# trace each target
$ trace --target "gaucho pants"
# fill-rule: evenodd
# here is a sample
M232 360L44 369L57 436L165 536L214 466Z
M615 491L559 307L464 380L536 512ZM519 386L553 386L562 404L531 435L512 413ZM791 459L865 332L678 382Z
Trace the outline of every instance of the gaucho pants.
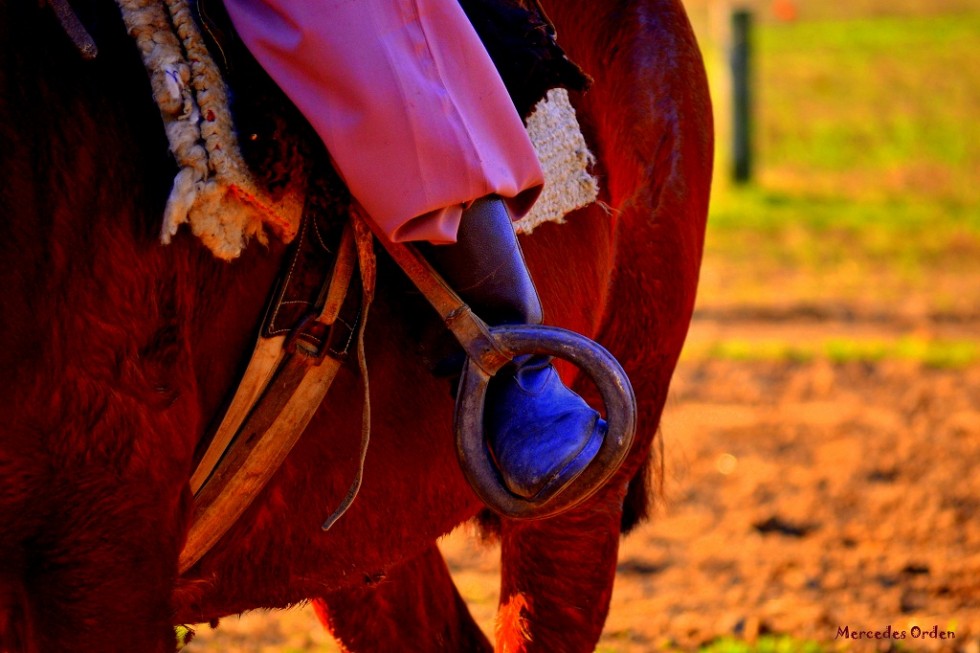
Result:
M463 208L468 202L493 193L506 199L515 218L527 213L540 191L544 178L521 121L487 53L456 0L224 0L232 21L253 55L302 112L323 140L338 170L357 200L384 234L396 241L425 240L436 243L454 242Z

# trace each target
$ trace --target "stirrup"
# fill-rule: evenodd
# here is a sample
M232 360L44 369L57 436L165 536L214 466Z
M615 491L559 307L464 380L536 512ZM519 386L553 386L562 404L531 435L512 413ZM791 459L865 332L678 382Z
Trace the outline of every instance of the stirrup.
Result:
M479 497L493 510L507 517L518 519L540 519L558 515L579 505L595 494L618 469L625 458L634 438L636 427L636 402L632 387L622 367L607 350L585 336L560 328L543 326L510 325L487 328L496 350L506 354L506 362L525 354L549 355L571 362L585 372L595 384L605 404L608 431L594 459L581 474L560 491L544 500L536 501L517 496L507 489L492 458L484 433L484 412L487 387L496 370L489 370L476 359L468 358L461 377L457 396L454 425L458 458L465 476Z

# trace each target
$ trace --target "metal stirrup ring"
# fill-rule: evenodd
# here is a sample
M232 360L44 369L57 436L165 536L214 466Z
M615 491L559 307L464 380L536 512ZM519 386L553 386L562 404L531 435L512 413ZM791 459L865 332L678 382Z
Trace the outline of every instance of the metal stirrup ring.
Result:
M558 327L508 325L488 328L499 351L509 352L510 359L526 354L548 355L571 362L585 372L597 387L605 405L608 431L594 459L585 470L566 487L547 500L539 502L522 498L508 491L492 459L484 436L483 415L487 388L491 376L472 359L468 359L462 373L456 402L455 425L457 455L465 475L477 494L490 508L507 517L522 519L539 519L554 516L577 506L596 493L616 471L624 460L633 440L636 426L636 401L630 382L617 360L604 348L582 335Z

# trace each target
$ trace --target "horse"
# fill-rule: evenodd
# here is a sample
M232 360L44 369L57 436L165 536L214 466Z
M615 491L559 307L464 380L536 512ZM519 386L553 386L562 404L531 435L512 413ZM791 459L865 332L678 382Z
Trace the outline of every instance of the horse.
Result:
M81 59L44 3L0 0L0 381L0 650L14 652L83 651L172 652L175 624L212 621L250 609L283 607L309 600L345 651L494 651L470 615L435 544L440 536L479 516L501 541L502 577L495 647L501 651L592 651L608 614L620 536L645 516L650 498L651 448L692 312L702 251L712 165L711 110L703 64L681 0L542 0L570 57L596 78L590 92L573 97L584 133L596 155L601 201L521 239L549 322L593 337L620 359L636 390L640 429L625 464L604 488L580 507L548 520L489 518L459 469L451 435L453 401L444 379L435 378L417 353L419 328L411 318L429 310L388 259L379 260L378 293L365 334L375 419L362 490L348 513L326 533L319 527L343 497L358 464L361 402L357 370L346 365L294 450L246 513L205 557L181 576L177 561L195 512L189 482L198 445L240 374L287 248L279 243L253 244L233 263L218 261L186 231L161 246L158 225L174 170L141 64L111 1L81 0L72 4L97 40L101 52L93 62ZM563 371L582 393L598 401L589 384Z

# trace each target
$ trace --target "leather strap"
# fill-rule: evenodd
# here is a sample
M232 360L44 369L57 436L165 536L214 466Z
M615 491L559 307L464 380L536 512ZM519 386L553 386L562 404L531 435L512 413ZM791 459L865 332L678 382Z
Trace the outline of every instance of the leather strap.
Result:
M50 6L62 29L69 38L84 60L92 61L98 56L98 49L94 40L80 20L68 0L40 0L40 4Z
M261 332L241 381L190 481L191 489L195 495L200 491L239 431L243 421L256 404L285 358L289 347L302 346L308 351L316 351L322 348L333 357L342 360L346 358L352 345L360 305L352 303L342 312L356 262L353 246L353 233L349 228L340 233L346 223L341 221L329 222L323 212L312 210L306 214L283 277L274 294ZM340 256L326 244L339 242L333 249L343 252Z
M438 313L471 360L491 376L513 359L513 353L500 348L490 333L486 323L474 314L472 310L446 282L414 246L390 241L382 234L375 234L389 254Z
M218 542L244 512L276 472L296 443L324 398L337 373L346 360L354 337L353 325L361 323L357 338L363 371L363 320L357 316L373 295L373 270L361 272L365 283L353 274L358 259L366 259L355 245L354 227L348 222L339 244L331 276L314 295L313 310L290 332L267 337L264 329L242 382L219 428L192 479L192 489L195 493L195 516L179 561L179 573L185 573ZM302 248L302 241L290 263L289 272L272 306L279 307L290 286ZM361 465L336 517L349 507L360 486L365 451L361 451ZM366 449L366 437L362 435L362 449ZM363 287L362 294L349 291ZM365 416L370 415L367 402ZM369 433L369 420L364 427Z
M195 498L195 517L179 560L179 573L184 574L225 535L276 472L305 429L342 365L342 361L328 356L318 365L310 365L305 354L296 352L275 375L276 391L269 393L267 399L261 400L243 426L237 446L232 446L224 460Z

